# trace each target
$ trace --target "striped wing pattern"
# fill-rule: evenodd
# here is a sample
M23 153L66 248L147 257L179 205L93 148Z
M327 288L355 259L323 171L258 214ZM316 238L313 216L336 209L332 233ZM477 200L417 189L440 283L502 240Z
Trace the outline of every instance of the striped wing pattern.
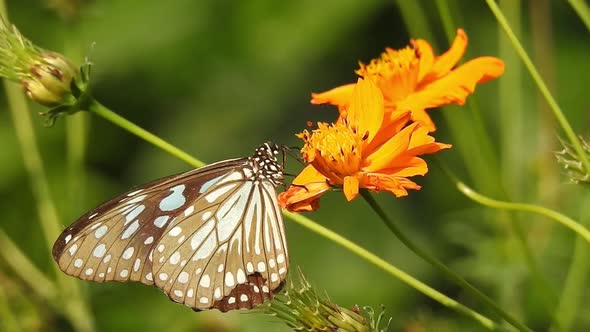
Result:
M265 143L250 157L224 161L185 173L157 180L114 198L84 215L64 231L54 244L53 255L61 270L80 279L99 282L110 281L137 281L160 288L173 300L199 310L215 308L224 311L253 307L269 299L282 287L288 271L288 256L284 225L276 199L276 186L282 183L282 166L277 163L276 156L280 150L275 144Z

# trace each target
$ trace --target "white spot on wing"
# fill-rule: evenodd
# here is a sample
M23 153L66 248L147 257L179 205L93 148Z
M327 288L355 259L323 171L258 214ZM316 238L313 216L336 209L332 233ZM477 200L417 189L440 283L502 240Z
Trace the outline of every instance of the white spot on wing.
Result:
M231 287L233 287L235 284L234 278L232 273L231 272L227 272L225 276L225 282L226 286Z
M128 260L133 256L134 251L134 247L129 247L123 252L122 257L123 259Z
M93 256L99 258L104 256L106 252L106 245L103 243L102 243L95 247L95 248L93 252Z
M232 183L234 184L229 184L216 188L205 196L205 200L210 203L214 202L215 201L224 194L231 190L232 189L237 186L237 183Z
M103 236L105 235L108 230L108 226L104 225L103 225L97 229L94 234L97 239L99 239Z
M185 284L187 283L189 278L189 274L185 271L183 271L179 274L178 279L178 281L181 283Z
M212 212L208 211L207 211L205 212L204 212L202 216L202 220L205 221L209 219L212 215Z
M194 205L189 206L184 212L184 215L188 217L190 215L194 212Z
M192 236L191 241L191 246L192 250L196 250L199 246L203 242L205 238L212 230L215 224L214 225L214 220L211 220L206 223Z
M159 216L153 222L156 227L161 228L165 225L169 218L169 216Z
M210 278L208 274L204 274L206 275L203 275L199 283L200 286L207 288L210 286Z
M180 260L180 254L177 250L175 253L171 255L169 260L171 264L176 265Z
M125 218L126 219L126 223L125 224L132 221L134 219L142 212L145 210L145 205L141 204L136 207L127 214Z
M170 230L168 234L171 236L177 236L182 232L182 228L178 226L176 226Z
M74 265L76 268L80 268L83 264L83 260L79 258L74 261Z
M171 194L163 199L162 200L159 205L160 210L165 211L171 211L177 209L183 205L186 201L186 197L182 194L186 187L183 183L174 187L170 189L172 192Z
M240 221L249 198L252 187L252 182L243 183L241 188L222 204L219 208L216 214L216 218L219 220L217 224L217 230L219 241L223 242L229 238L237 226Z
M67 235L65 238L65 242L66 244L71 240L72 236L71 234Z
M76 243L74 244L70 247L68 251L69 251L70 255L73 256L77 250L78 248L78 244Z
M142 195L138 196L132 199L125 203L128 204L132 204L140 202L148 196L146 195Z
M121 237L121 239L126 239L130 237L139 227L139 223L138 220L135 220L135 221L128 226L128 227L124 232Z

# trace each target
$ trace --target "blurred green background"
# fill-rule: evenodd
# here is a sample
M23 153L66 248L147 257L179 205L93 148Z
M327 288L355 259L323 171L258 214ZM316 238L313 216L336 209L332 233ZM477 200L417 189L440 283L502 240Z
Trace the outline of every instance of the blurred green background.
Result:
M336 109L309 105L310 95L354 80L358 60L367 62L387 47L404 48L410 38L428 38L439 55L450 45L437 6L447 1L261 1L126 0L68 1L15 0L6 2L11 20L37 45L64 53L80 62L85 56L93 62L92 89L98 100L123 116L207 162L248 155L266 139L290 146L301 146L294 134L306 128L306 121L330 121L336 118ZM438 126L436 140L453 144L455 148L439 153L444 163L476 189L493 197L538 203L556 209L579 220L588 221L588 195L561 176L553 157L560 131L484 2L448 1L453 29L463 26L471 40L464 60L483 55L499 56L506 61L505 77L479 86L467 105L430 111ZM414 179L424 188L402 199L379 193L378 200L411 237L536 330L546 331L571 261L575 238L572 233L538 216L503 213L474 204L456 191L447 177L432 164L427 177ZM102 119L84 114L81 121L62 118L50 129L35 114L44 109L32 104L35 128L51 188L64 227L95 205L133 186L189 168L185 164ZM391 331L480 331L482 327L433 301L342 248L286 220L292 267L301 266L311 283L341 306L384 306L392 319ZM578 134L588 134L588 83L590 45L588 31L566 1L504 1L502 5ZM90 304L98 331L290 331L280 321L262 314L205 312L197 313L169 301L158 289L130 283L92 284L68 278L70 283L79 283ZM49 255L13 125L3 94L0 112L0 226L36 266L54 279L53 261ZM320 210L307 216L344 235L444 293L484 313L488 310L398 243L361 198L347 204L340 192L323 196ZM0 260L0 280L7 303L25 331L71 331L73 326L15 275L5 257ZM584 282L572 331L590 331L589 291ZM516 236L515 223L521 226L534 261L550 288L538 284ZM68 162L68 143L86 146L82 170ZM80 10L74 18L64 18L56 8L77 2ZM286 168L295 175L302 165L291 158ZM68 125L85 125L87 132L68 129Z

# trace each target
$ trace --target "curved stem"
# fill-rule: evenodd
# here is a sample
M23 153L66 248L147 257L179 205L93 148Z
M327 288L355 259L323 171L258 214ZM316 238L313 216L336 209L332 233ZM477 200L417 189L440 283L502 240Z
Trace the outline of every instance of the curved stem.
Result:
M590 171L590 162L580 142L567 119L546 85L524 48L514 33L502 12L499 8L494 0L486 0L486 2L510 41L526 67L537 86L539 90L546 100L554 115L560 124L569 140L587 171Z
M494 208L519 211L529 212L541 215L553 220L559 223L573 231L584 239L588 243L590 243L590 231L580 224L568 217L553 210L539 206L530 204L506 202L493 199L478 193L460 181L456 180L455 184L458 190L471 199L483 205Z
M580 236L587 242L590 243L590 232L587 228L568 217L553 210L535 205L523 203L514 203L493 199L478 193L458 179L453 173L439 162L438 165L451 180L459 191L472 200L486 206L499 209L529 212L544 216L559 223L573 231Z
M283 214L290 219L317 234L340 245L358 256L371 263L408 285L434 300L449 308L467 316L475 320L485 327L491 330L506 331L507 329L499 325L488 318L450 298L418 280L392 265L379 257L342 236L322 226L299 214L283 211Z
M203 162L193 157L187 153L133 123L110 110L92 98L87 108L87 110L103 118L128 131L132 133L179 159L196 168L206 165Z
M475 320L488 329L496 331L507 331L505 328L497 324L490 319L448 297L416 279L363 248L334 232L322 226L303 216L285 211L282 213L292 220L314 232L338 244L385 271L424 294L444 305ZM98 115L132 133L194 167L199 167L204 165L204 163L153 134L138 126L126 119L118 115L96 101L91 99L88 110Z
M391 220L369 192L366 190L361 190L361 194L370 206L377 214L384 223L404 245L418 256L430 264L441 272L458 285L485 304L496 314L521 331L533 332L532 330L506 312L494 301L476 288L437 259L419 247L403 233L403 231Z

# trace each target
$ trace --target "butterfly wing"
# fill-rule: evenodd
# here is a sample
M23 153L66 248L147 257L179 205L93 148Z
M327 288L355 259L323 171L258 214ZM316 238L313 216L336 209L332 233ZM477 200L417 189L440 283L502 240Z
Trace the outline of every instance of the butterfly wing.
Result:
M82 279L100 282L109 281L138 281L148 285L153 284L152 271L152 251L174 218L181 213L211 185L211 180L219 177L236 167L245 163L246 157L218 163L177 175L163 178L136 188L104 203L81 217L63 232L53 246L53 256L61 270L68 274Z
M156 285L169 295L172 300L189 306L196 310L215 308L224 311L241 308L251 308L271 298L274 291L279 290L286 277L288 268L287 249L283 220L276 199L275 186L270 181L248 179L253 171L247 167L232 172L221 178L208 190L198 197L186 213L172 222L167 232L162 236L154 253L154 280Z

